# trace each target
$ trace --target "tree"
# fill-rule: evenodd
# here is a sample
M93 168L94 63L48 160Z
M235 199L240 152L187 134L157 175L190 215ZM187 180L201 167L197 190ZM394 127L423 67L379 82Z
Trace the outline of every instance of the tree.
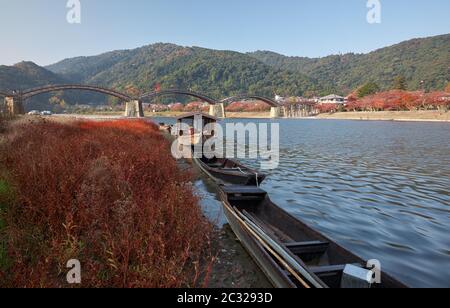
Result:
M138 97L140 93L139 89L135 86L131 84L130 84L126 86L125 89L126 94L127 94L133 97Z
M450 93L450 82L449 82L446 87L445 90L445 92Z
M339 106L336 104L320 104L322 105L318 105L317 108L320 114L321 113L333 113L338 111L339 110Z
M362 86L357 90L357 94L358 98L362 98L369 95L376 94L380 89L377 83L373 82L368 82Z
M49 99L49 103L52 105L59 105L61 101L61 99L57 96L53 96Z
M402 75L399 75L394 79L392 89L395 90L407 90L406 78Z

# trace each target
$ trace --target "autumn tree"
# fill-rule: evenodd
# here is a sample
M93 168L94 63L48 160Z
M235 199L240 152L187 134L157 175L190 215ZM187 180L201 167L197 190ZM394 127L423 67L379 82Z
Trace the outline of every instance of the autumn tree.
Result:
M320 113L333 113L338 111L339 109L339 108L338 104L320 104L322 105L318 105L317 108Z
M141 94L140 93L139 89L135 86L131 84L130 84L126 86L125 89L126 94L130 95L132 97L137 97Z
M445 92L450 93L450 82L449 82L446 87L445 90Z

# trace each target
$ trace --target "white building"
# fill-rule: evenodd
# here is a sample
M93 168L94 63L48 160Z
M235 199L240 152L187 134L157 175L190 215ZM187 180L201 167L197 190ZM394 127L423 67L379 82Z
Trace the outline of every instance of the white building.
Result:
M322 104L345 104L346 100L344 97L333 94L332 95L326 96L319 99L319 103Z
M275 101L279 103L281 103L285 102L286 98L278 95L275 96Z

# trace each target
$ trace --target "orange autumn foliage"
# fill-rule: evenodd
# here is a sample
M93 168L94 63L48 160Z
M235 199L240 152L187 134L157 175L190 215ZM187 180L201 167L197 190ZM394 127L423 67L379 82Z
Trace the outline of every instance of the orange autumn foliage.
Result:
M125 121L79 122L71 124L46 123L42 122L17 126L8 135L0 147L0 180L9 182L14 196L6 199L0 193L0 203L5 207L0 213L0 219L6 227L0 230L0 244L4 244L7 261L0 268L0 287L70 287L65 278L67 260L79 259L82 267L82 287L183 287L200 285L199 277L207 270L209 263L205 261L205 254L209 249L211 227L202 214L192 187L190 175L179 170L175 161L171 156L169 145L154 124L142 121Z

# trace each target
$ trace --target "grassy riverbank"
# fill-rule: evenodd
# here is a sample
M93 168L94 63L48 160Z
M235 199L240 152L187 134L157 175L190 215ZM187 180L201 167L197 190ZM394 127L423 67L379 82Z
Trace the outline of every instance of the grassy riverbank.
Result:
M82 263L82 287L183 287L202 286L212 264L211 243L212 227L203 216L191 184L191 175L179 170L170 153L169 146L154 124L138 121L78 122L57 123L53 121L37 120L29 121L25 119L11 126L5 134L0 149L0 287L69 287L66 278L68 259L78 259Z
M315 118L322 119L326 119L367 120L373 120L396 121L433 121L450 122L450 112L428 111L402 111L398 112L392 111L381 111L379 112L342 112L330 114L320 114Z

